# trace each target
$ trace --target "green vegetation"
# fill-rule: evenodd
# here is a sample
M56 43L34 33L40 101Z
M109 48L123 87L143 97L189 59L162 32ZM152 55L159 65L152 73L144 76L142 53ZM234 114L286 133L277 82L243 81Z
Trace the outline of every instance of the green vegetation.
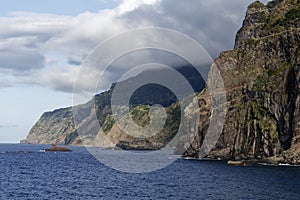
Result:
M277 123L276 119L270 116L269 111L261 107L257 107L259 106L255 107L254 106L254 111L258 120L259 125L263 133L270 133L273 139L278 139L278 136Z
M296 56L294 57L299 58L300 56L300 46L298 46L295 52L295 53Z
M253 2L252 4L250 4L248 8L256 8L265 7L265 5L259 1L257 1Z
M274 82L276 81L276 77L281 75L289 68L289 64L286 62L284 63L283 63L281 67L274 69L265 70L263 73L258 76L256 80L255 85L258 90L264 90L271 89L268 87L273 86L274 86Z
M150 106L146 105L141 105L136 107L131 110L131 116L133 121L140 126L144 127L145 126L150 124L150 119L149 114Z
M115 122L115 118L114 120L113 116L109 115L106 119L102 127L102 129L104 133L108 133L111 129L113 126Z
M175 103L170 106L166 108L167 116L167 118L163 129L154 136L149 139L153 141L159 142L164 144L168 144L174 137L176 135L179 128L181 117L181 108L179 104L180 103ZM135 107L130 110L131 117L134 122L142 127L149 125L150 121L149 110L150 112L150 106L148 105L140 105ZM115 123L115 119L112 115L108 115L105 120L105 121L102 126L102 129L105 134L109 133Z
M280 0L272 0L274 1L270 1L267 5L268 8L272 8L280 2L282 1Z
M277 123L275 119L267 118L266 117L260 120L259 121L259 125L262 131L262 132L266 133L270 133L271 137L274 139L278 139L279 135L277 128Z
M269 77L267 73L263 73L259 75L256 80L255 85L258 89L259 90L266 90L267 86L270 82Z
M298 18L300 18L300 6L298 1L296 7L288 11L283 18L280 18L276 20L273 24L266 26L265 30L270 30L277 31L282 29L289 23L294 20Z
M266 72L270 78L272 76L277 76L282 74L284 72L289 68L289 66L287 62L286 62L284 63L283 63L281 67L275 69L271 69Z
M236 119L240 121L241 127L244 130L246 130L254 124L256 119L257 124L260 128L260 129L264 135L268 135L269 134L272 138L274 140L278 139L279 135L278 129L277 126L277 121L266 108L262 107L260 102L254 101L249 101L243 105L243 110L239 110L239 115ZM251 118L248 113L252 113ZM250 117L250 119L249 119L245 121L246 117L247 118Z
M256 43L259 43L259 40L256 40L251 38L251 39L246 40L245 43L250 46L254 46L258 44Z
M299 18L300 18L300 1L298 0L294 2L294 8L290 10L283 16L278 16L279 18L272 20L274 19L269 19L270 22L268 24L267 23L263 29L263 32L266 34L270 34L270 32L273 33L283 31L285 30L286 26L296 19ZM276 5L279 1L273 1L275 2L270 2L268 5L268 7L272 7Z

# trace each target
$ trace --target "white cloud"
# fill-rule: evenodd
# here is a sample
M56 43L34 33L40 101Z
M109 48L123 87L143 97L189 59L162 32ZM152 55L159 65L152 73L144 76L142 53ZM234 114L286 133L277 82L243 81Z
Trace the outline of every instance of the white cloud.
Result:
M6 17L0 18L0 74L13 76L6 80L13 80L4 85L21 84L35 84L40 85L61 91L72 92L73 85L81 63L86 55L99 43L112 36L129 29L148 26L170 28L184 33L195 39L206 48L211 55L215 57L223 50L232 48L235 33L241 25L247 5L252 1L248 0L246 1L234 0L229 1L219 0L191 0L187 1L173 0L122 0L117 8L103 10L96 13L87 12L74 16L68 16L38 13L22 12L11 13ZM88 76L86 82L80 82L82 89L89 88ZM108 86L115 76L112 72L106 81ZM123 69L130 66L131 58L123 60L129 62L119 68ZM130 45L130 40L118 45Z
M151 5L159 1L160 0L122 0L121 4L116 8L116 11L118 15L121 15L129 12L134 10L138 8L142 5Z

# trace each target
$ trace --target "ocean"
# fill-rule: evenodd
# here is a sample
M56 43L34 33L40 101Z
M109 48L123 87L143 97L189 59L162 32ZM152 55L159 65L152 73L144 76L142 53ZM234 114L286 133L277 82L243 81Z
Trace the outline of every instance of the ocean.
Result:
M141 199L151 199L155 200L160 199L252 199L275 199L300 200L300 167L286 166L266 166L260 165L244 167L233 166L229 166L223 161L203 161L178 159L170 165L162 169L147 173L127 173L115 170L103 164L96 159L83 147L69 147L74 151L70 152L44 152L39 150L50 147L45 145L0 144L0 179L1 183L0 198L5 199L86 199L126 199L130 200ZM102 151L108 151L112 155L121 153L116 150L99 150ZM150 163L141 160L145 166Z

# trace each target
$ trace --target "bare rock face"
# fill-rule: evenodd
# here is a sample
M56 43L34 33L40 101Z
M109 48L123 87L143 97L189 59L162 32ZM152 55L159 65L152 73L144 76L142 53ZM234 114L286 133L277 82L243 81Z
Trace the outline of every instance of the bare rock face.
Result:
M269 14L269 9L267 9L265 5L258 1L256 1L249 6L248 9L245 19L243 23L243 27L239 30L236 37L235 48L237 48L241 46L243 42L247 40L261 37L263 34L261 29L262 29L266 22Z
M72 108L62 108L64 109L59 109L52 112L47 112L43 114L39 120L34 126L31 130L26 139L26 143L37 144L68 144L72 137L77 137L77 136L72 117L73 115Z
M249 6L247 14L242 27L238 33L234 50L223 53L214 61L222 75L227 94L227 116L222 135L219 140L215 148L208 156L213 158L217 157L227 159L239 160L248 159L257 159L269 161L276 157L282 157L277 161L295 164L299 164L300 122L300 101L299 88L300 74L299 70L300 66L299 56L300 50L300 33L299 29L300 23L300 1L294 0L283 0L270 3L266 6L258 2L255 2ZM197 142L187 151L186 156L193 156L197 155L197 150L201 144L201 140L196 140ZM206 133L199 130L199 139Z

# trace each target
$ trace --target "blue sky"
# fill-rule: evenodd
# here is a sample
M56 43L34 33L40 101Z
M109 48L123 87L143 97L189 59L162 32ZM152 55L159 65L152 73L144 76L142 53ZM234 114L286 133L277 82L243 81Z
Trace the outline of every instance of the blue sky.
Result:
M66 15L76 15L80 13L88 11L92 12L96 12L102 9L113 8L118 2L114 0L62 0L64 1L58 0L4 0L0 0L1 4L0 9L0 15L3 16L7 15L10 12L20 11L24 11L44 13L52 13Z
M71 106L72 104L72 93L68 93L37 85L24 85L13 85L9 87L0 88L0 95L1 99L0 110L0 143L12 143L19 142L19 140L25 138L28 132L44 111L48 111L57 108ZM68 15L75 16L81 13L88 12L96 12L103 9L113 8L117 3L117 1L85 0L20 0L0 0L1 4L0 9L0 16L6 17L15 12L22 12L47 13L62 15ZM0 81L5 75L0 76Z
M31 128L43 112L72 105L73 87L82 62L87 55L96 45L112 36L131 29L143 27L162 27L176 30L189 36L201 44L214 59L220 52L232 48L235 34L240 27L244 18L247 6L252 0L233 0L229 1L219 0L191 0L187 1L177 0L38 0L0 0L0 83L0 143L14 143L25 138ZM112 74L104 80L109 86L120 74ZM89 79L78 84L83 90L90 87ZM124 65L120 67L120 72L131 67L129 58Z

